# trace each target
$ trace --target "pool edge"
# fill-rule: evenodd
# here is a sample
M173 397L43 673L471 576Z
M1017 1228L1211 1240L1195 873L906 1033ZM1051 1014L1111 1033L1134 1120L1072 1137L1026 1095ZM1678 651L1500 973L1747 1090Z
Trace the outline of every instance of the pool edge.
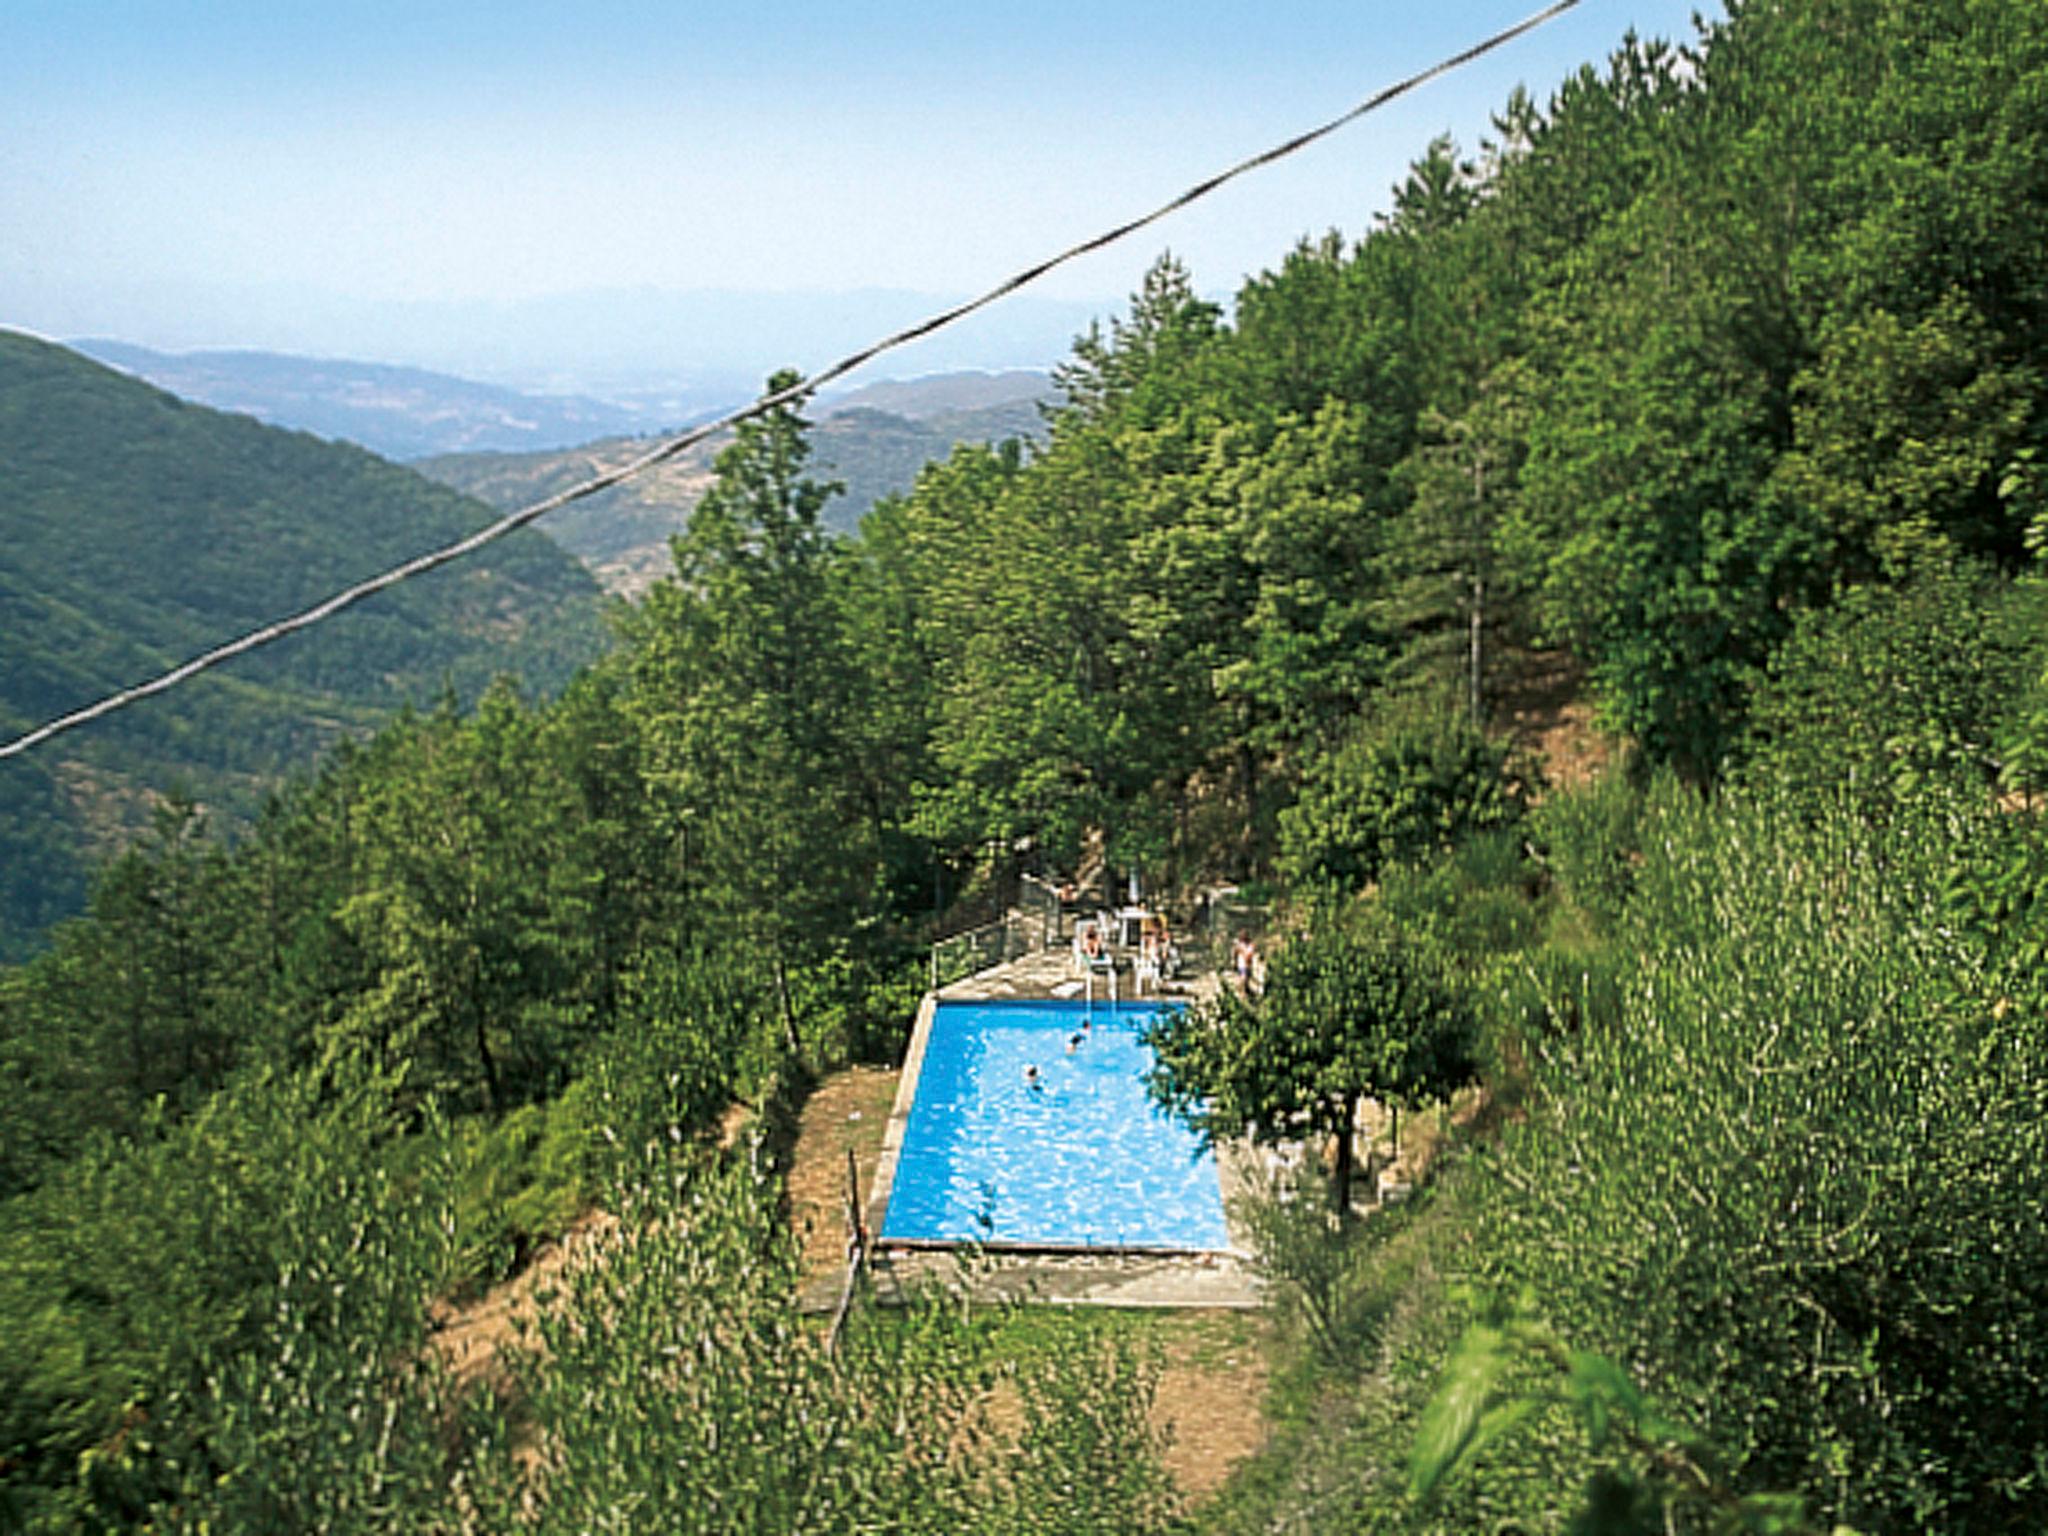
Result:
M923 1066L924 1057L939 1000L938 991L927 991L921 999L885 1132L874 1181L867 1203L865 1218L871 1246L884 1247L882 1233L898 1163Z
M1233 1248L1220 1249L1172 1245L1077 1243L1002 1239L974 1240L940 1238L875 1238L878 1251L913 1253L984 1253L999 1255L1061 1257L1095 1257L1111 1259L1197 1259L1221 1261L1243 1259L1243 1255Z

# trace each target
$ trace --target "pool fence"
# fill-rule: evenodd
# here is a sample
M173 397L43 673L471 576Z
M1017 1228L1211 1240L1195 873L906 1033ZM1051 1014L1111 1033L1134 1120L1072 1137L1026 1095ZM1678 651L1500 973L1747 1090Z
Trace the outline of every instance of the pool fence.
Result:
M939 941L931 947L929 988L934 991L964 978L1021 958L1035 951L1056 947L1060 941L1056 905L1053 912L1012 910L1001 919Z

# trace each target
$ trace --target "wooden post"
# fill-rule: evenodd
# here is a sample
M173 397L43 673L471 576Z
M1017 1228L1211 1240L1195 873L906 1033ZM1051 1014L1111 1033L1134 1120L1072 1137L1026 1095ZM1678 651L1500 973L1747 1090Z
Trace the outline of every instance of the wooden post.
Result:
M848 1147L846 1153L849 1209L851 1236L856 1250L864 1256L868 1242L861 1199L856 1156L853 1148Z
M850 1146L847 1150L847 1176L848 1258L840 1296L828 1334L826 1348L828 1354L835 1352L853 1299L858 1275L867 1259L868 1236L861 1206L857 1162L854 1151Z

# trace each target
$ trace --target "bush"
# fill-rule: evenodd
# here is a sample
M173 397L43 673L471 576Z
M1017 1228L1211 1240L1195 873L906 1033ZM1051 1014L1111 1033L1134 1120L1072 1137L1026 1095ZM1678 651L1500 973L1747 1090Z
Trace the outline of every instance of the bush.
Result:
M389 1086L347 1065L328 1073L237 1081L182 1125L156 1114L132 1143L97 1142L34 1193L0 1208L0 1439L17 1508L32 1529L118 1529L182 1507L187 1524L228 1529L376 1528L376 1496L427 1495L438 1482L385 1464L359 1429L388 1411L415 1423L418 1398L384 1368L419 1351L428 1304L453 1274L451 1173L438 1130L430 1124L400 1168L392 1157Z
M1411 706L1387 720L1358 728L1333 751L1311 763L1295 803L1280 815L1280 869L1297 888L1358 891L1392 865L1444 853L1476 834L1512 826L1521 815L1520 787L1510 777L1507 747L1490 742L1461 715L1425 713Z
M651 950L627 973L618 1025L592 1049L586 1068L592 1123L606 1127L615 1143L636 1148L650 1139L705 1136L735 1098L752 1097L773 1075L782 1055L771 980L741 952Z
M598 1136L590 1118L595 1089L583 1079L549 1105L525 1105L499 1121L464 1120L454 1132L457 1189L455 1212L461 1283L467 1287L485 1286L518 1268L537 1245L566 1231L590 1200Z
M1383 873L1378 900L1379 907L1404 932L1435 945L1447 960L1460 965L1484 964L1537 942L1544 913L1529 891L1535 872L1525 857L1523 840L1517 829L1480 833L1433 863L1394 867Z
M1632 888L1634 867L1640 858L1639 824L1643 811L1645 793L1623 772L1611 771L1579 787L1552 792L1533 810L1531 831L1560 894L1602 930L1611 930L1620 920Z
M1174 1511L1148 1421L1151 1370L1129 1351L1069 1337L1015 1369L1016 1413L1001 1414L992 1391L1005 1370L987 1349L988 1333L955 1305L919 1303L885 1317L854 1315L836 1356L793 1316L798 1257L774 1194L737 1159L720 1159L664 1142L630 1157L606 1199L621 1221L607 1241L565 1274L560 1302L539 1323L546 1349L515 1362L545 1456L529 1471L502 1441L475 1468L477 1523L481 1529L753 1532L919 1530L1001 1533L1164 1530Z
M1741 749L1740 777L1806 804L1844 796L1865 815L1883 816L1922 782L1941 777L1983 788L1995 781L1999 764L1997 736L2025 679L2028 655L2038 646L2040 594L2022 588L2016 596L1986 573L1952 559L1922 565L1901 587L1865 586L1845 592L1830 608L1803 615L1791 637L1779 648L1754 699L1751 723Z
M1390 1261L1390 1240L1408 1225L1410 1206L1388 1206L1365 1222L1341 1223L1331 1219L1324 1172L1315 1164L1305 1164L1288 1173L1271 1176L1238 1196L1231 1215L1250 1240L1254 1269L1272 1285L1279 1302L1295 1316L1326 1366L1341 1367L1371 1349L1409 1277L1409 1267Z
M1505 1132L1472 1266L1497 1295L1528 1292L1571 1338L1603 1350L1726 1453L1736 1487L1801 1493L1831 1518L1874 1529L1897 1520L1952 1529L2025 1529L2028 1500L2038 1515L2038 1447L2015 1427L2048 1421L2048 1346L2037 1324L2048 1300L2048 1240L2037 1214L2048 1193L2048 1082L2038 1069L2048 1045L2040 1015L1990 996L1984 949L1943 914L1957 847L1992 834L1982 801L1923 794L1878 830L1846 812L1671 802L1643 823L1645 861L1624 929L1618 1027L1551 1034L1537 1055L1547 1111ZM1529 1465L1506 1456L1500 1476L1521 1478ZM1549 1487L1569 1486L1550 1463Z

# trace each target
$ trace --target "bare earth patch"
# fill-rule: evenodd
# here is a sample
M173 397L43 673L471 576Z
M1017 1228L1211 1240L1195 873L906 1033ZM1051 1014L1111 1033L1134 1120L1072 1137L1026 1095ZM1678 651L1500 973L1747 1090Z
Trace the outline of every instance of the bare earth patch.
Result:
M501 1351L528 1330L540 1311L536 1294L553 1286L568 1265L605 1239L618 1226L611 1214L594 1209L578 1219L561 1238L542 1247L525 1267L465 1305L436 1302L432 1313L435 1325L430 1344L459 1382L465 1385L490 1378Z
M1153 1408L1154 1422L1171 1435L1163 1460L1167 1471L1190 1502L1198 1503L1218 1491L1238 1465L1264 1445L1267 1433L1261 1409L1267 1385L1271 1330L1265 1314L1230 1311L1160 1315L1153 1326L1165 1360Z
M803 1105L787 1180L791 1218L802 1247L805 1280L812 1283L842 1274L846 1261L845 1193L847 1152L854 1152L864 1202L871 1193L899 1075L896 1070L859 1065L832 1075L819 1084Z
M1117 1321L1142 1343L1157 1348L1162 1363L1150 1414L1152 1426L1167 1438L1161 1464L1190 1506L1199 1506L1223 1486L1237 1466L1263 1446L1268 1435L1262 1414L1272 1336L1266 1314L1234 1310L1122 1314ZM987 1426L999 1444L1013 1442L1023 1432L1025 1417L1014 1378L997 1381L986 1400ZM1028 1330L1014 1348L1031 1349Z
M1524 652L1504 662L1496 682L1496 718L1506 721L1511 742L1540 761L1549 788L1573 788L1600 776L1613 761L1619 744L1594 724L1594 706L1584 695L1584 680L1576 666L1560 653Z

